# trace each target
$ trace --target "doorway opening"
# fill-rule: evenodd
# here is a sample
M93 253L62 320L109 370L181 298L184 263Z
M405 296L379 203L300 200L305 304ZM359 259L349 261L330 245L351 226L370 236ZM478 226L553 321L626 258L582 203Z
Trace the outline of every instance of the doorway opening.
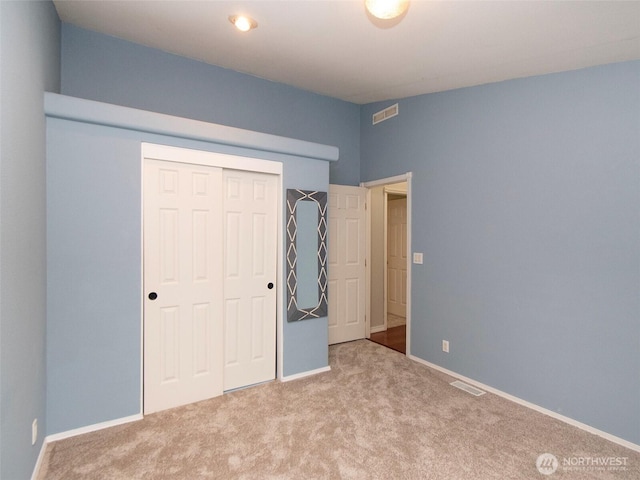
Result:
M369 340L408 355L410 354L411 288L411 172L403 175L361 184L368 189L368 248L369 266L367 311Z

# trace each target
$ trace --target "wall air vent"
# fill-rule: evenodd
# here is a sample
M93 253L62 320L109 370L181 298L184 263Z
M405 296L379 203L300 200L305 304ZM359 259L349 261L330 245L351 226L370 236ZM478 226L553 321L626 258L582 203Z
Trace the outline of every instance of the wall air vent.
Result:
M398 103L386 108L385 109L373 114L372 119L372 124L374 125L390 118L398 115Z
M479 396L485 394L486 392L477 388L467 384L461 381L455 381L449 384L451 385L462 390L475 396Z

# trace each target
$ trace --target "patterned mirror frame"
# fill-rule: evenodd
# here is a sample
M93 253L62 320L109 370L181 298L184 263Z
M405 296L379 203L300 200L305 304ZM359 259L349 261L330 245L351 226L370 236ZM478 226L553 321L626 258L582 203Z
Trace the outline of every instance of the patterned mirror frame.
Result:
M327 316L328 309L327 282L327 193L325 192L287 189L287 223L286 227L287 235L286 255L287 269L287 321L291 322L316 318ZM318 219L317 223L318 241L317 251L318 271L318 305L307 309L299 307L297 303L297 249L296 245L297 235L297 221L296 217L297 207L299 201L311 201L316 203L318 207Z

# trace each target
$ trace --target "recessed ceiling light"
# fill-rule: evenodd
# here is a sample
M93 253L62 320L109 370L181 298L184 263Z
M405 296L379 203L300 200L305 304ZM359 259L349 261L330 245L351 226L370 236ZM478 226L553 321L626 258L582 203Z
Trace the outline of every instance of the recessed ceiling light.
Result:
M234 24L237 29L244 32L257 28L258 24L254 19L245 15L229 15L229 21Z
M380 19L387 20L395 18L403 14L407 9L409 4L409 0L365 0L365 7L372 15Z

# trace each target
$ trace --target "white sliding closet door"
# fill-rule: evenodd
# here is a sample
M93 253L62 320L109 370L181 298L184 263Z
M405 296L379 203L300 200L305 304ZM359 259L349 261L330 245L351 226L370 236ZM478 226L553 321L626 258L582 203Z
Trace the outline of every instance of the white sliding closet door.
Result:
M224 272L224 391L274 379L275 375L276 324L275 319L276 303L277 205L277 177L267 174L229 170L225 170L223 175L225 251Z
M144 314L144 412L149 413L202 400L221 394L223 389L222 368L223 363L222 314L222 277L219 273L219 264L223 254L221 203L222 168L152 160L144 160L144 278L145 291Z
M274 379L276 375L276 350L277 284L279 180L278 174L239 170L227 167L249 162L252 169L264 167L269 171L282 171L272 162L152 145L143 150L143 206L144 308L143 323L144 361L143 408L145 414L207 399L229 390Z

